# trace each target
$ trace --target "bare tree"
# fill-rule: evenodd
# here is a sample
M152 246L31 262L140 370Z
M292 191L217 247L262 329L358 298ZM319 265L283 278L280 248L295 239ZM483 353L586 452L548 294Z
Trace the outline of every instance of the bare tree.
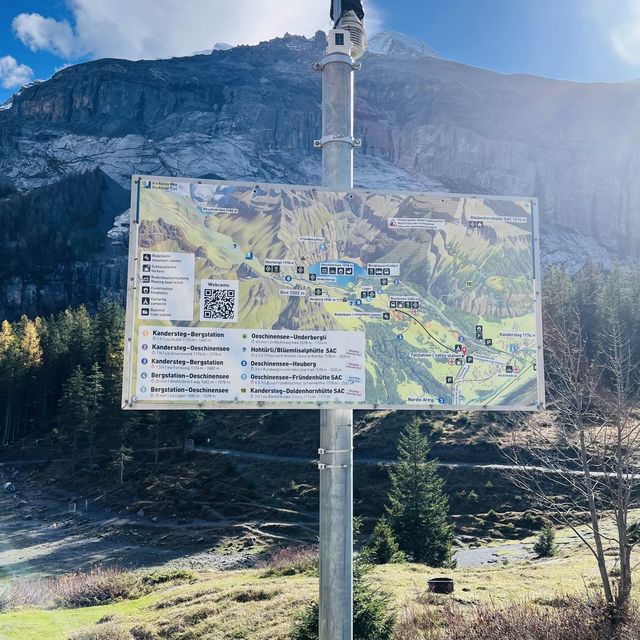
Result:
M111 467L116 471L119 483L124 485L125 467L126 465L133 460L133 450L122 445L116 450L112 451L112 458L110 464Z
M547 316L545 322L547 388L551 410L551 419L542 421L536 416L519 416L509 456L518 469L511 474L511 480L531 497L557 523L570 527L591 552L597 564L604 597L613 619L623 619L628 608L632 587L631 551L636 541L635 530L629 523L629 511L638 505L637 489L640 478L640 422L637 415L639 379L637 366L632 357L632 344L616 299L605 301L608 323L599 338L595 357L593 346L588 344L579 312L574 309L554 318ZM612 519L615 525L613 534L602 522ZM588 533L583 532L586 518Z
M607 378L607 384L602 385L600 400L606 420L601 440L603 474L603 496L613 512L616 526L616 538L620 576L617 586L616 603L619 609L626 608L631 596L632 582L632 572L631 555L633 546L636 541L629 523L629 510L638 503L636 492L640 478L640 420L637 414L639 399L639 368L632 355L632 340L625 324L617 311L618 307L614 301L608 309L609 323L605 331L603 345L600 351L600 364Z

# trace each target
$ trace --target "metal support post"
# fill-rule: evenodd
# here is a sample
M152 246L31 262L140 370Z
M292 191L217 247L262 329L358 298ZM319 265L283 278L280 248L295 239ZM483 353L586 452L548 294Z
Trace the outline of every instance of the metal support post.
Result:
M353 455L353 411L347 409L321 410L320 422L321 436L320 473L320 571L319 640L351 640L353 636Z
M360 143L353 138L354 128L354 70L357 65L347 53L328 53L321 64L322 73L323 101L322 105L323 117L323 137L319 142L322 147L322 173L324 186L339 190L350 190L353 186L353 149Z
M352 640L353 636L353 411L349 409L321 410L320 423L320 571L319 640ZM332 189L349 191L353 186L353 149L360 144L354 138L354 70L359 67L348 52L331 46L331 39L326 56L316 68L322 71L323 99L322 103L323 125L322 138L314 144L322 149L323 185ZM340 1L334 2L334 14L338 21L340 16ZM337 32L331 31L328 38L335 38Z

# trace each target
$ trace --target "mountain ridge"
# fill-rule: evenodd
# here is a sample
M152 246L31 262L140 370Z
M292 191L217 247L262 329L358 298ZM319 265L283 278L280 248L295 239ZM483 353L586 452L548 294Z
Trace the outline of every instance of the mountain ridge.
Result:
M385 30L375 34L368 40L368 51L375 54L382 55L388 55L400 57L431 57L441 59L440 55L423 41L392 30Z
M393 51L386 55L366 53L356 80L356 135L364 140L355 157L355 186L377 189L536 196L540 200L543 255L547 263L560 262L574 268L590 256L609 264L640 259L640 186L635 178L640 171L640 132L635 125L640 101L640 83L580 84L518 74L505 75L430 56L404 57ZM322 155L312 145L321 134L321 77L311 69L323 56L326 35L319 31L313 38L286 36L252 46L241 46L197 56L154 61L98 60L62 69L49 80L23 89L14 96L10 108L0 109L0 184L22 192L97 168L128 190L131 174L201 176L213 174L227 179L296 184L319 184ZM6 283L0 283L0 312L38 311L7 300ZM80 293L71 302L82 302Z

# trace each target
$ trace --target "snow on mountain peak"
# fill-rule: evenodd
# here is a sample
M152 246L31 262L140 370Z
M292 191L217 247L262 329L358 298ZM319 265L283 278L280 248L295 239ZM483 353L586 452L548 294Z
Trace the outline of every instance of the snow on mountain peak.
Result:
M234 48L233 45L227 44L229 43L217 42L211 49L196 51L192 55L209 55L215 51L226 51Z
M368 50L373 54L403 57L427 57L440 58L439 54L428 46L421 40L393 31L383 31L372 36L368 42Z

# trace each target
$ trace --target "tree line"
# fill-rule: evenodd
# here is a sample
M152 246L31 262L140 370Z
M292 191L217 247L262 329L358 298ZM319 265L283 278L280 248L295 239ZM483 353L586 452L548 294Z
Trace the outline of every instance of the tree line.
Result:
M141 442L155 443L182 436L201 422L204 417L198 412L121 412L120 407L124 330L124 311L119 302L104 300L93 315L84 306L66 310L46 318L21 318L15 322L3 321L0 327L0 438L3 445L25 439L46 439L69 448L75 461L79 455L87 456L92 464L100 463L106 453ZM573 275L560 268L551 268L546 273L543 290L545 314L545 331L549 337L556 333L551 329L570 314L579 321L585 343L586 357L596 365L610 326L610 310L614 305L623 323L632 361L640 363L640 267L605 270L594 264L589 263Z
M46 318L30 319L24 316L14 323L4 320L0 326L0 437L3 445L21 441L34 444L46 439L51 448L68 450L74 472L81 456L89 467L110 465L115 468L120 479L124 480L124 462L130 459L133 445L147 442L156 449L156 467L158 446L166 440L182 437L202 420L200 412L189 412L185 415L172 412L122 412L121 401L124 331L124 310L118 302L105 300L92 316L84 306L66 310Z
M117 301L102 301L94 315L83 306L66 310L46 318L21 318L15 322L4 321L0 327L0 437L4 444L26 438L53 437L75 445L74 450L95 456L96 447L120 442L129 443L131 433L150 433L175 430L178 423L197 424L201 417L196 412L180 420L166 412L141 412L123 413L120 409L124 330L124 310ZM616 308L623 323L631 350L630 356L634 362L640 362L640 267L605 271L597 265L589 263L573 275L560 268L551 268L546 273L543 289L546 334L552 337L551 324L556 325L569 314L578 319L585 342L586 356L595 364L607 339L612 305ZM155 429L154 423L161 423L161 429Z

